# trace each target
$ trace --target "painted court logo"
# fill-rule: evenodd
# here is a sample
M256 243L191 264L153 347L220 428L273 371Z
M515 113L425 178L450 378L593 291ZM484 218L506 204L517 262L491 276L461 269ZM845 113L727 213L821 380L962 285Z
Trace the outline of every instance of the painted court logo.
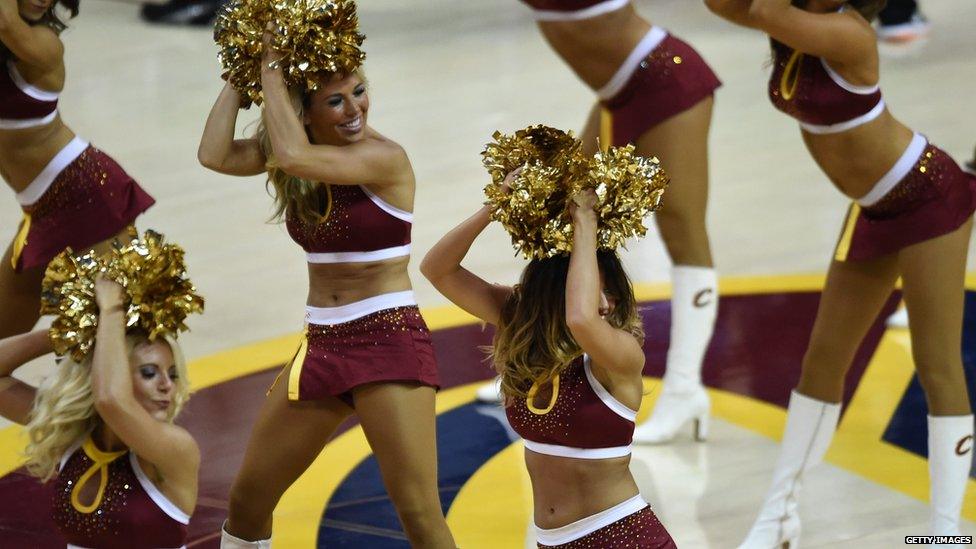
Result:
M956 446L955 451L958 456L963 456L969 453L972 448L973 435L967 435L959 440Z
M972 544L972 536L905 536L905 544L910 545L918 544L931 545L959 545Z

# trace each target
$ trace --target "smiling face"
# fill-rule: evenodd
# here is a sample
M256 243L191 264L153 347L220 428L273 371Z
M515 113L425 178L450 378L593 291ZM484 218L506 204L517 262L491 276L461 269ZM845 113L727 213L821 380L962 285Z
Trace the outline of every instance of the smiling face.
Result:
M153 342L144 342L136 345L130 356L130 365L132 373L134 393L137 401L154 418L161 421L169 421L174 416L177 394L183 381L180 377L172 349L165 340L160 339Z
M364 139L369 105L369 99L364 79L356 73L346 76L336 76L308 95L304 111L304 122L314 143L334 145L347 145Z
M31 23L35 23L41 20L46 13L50 10L55 0L18 0L18 9L22 18Z

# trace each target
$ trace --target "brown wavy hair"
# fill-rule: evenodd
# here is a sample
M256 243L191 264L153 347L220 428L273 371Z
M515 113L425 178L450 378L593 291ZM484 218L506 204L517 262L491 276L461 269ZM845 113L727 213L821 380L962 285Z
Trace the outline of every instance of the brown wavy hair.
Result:
M328 199L327 183L312 181L290 175L278 168L274 157L274 153L265 123L262 119L258 125L255 136L266 159L266 168L268 176L266 187L275 200L275 209L269 221L282 222L287 215L291 215L305 223L314 224L325 221L328 209ZM302 122L304 112L311 98L311 93L298 88L289 88L290 101L298 119ZM353 73L366 85L367 81L361 68Z
M873 21L886 6L888 0L848 0L846 4L857 11L869 22ZM792 0L792 4L796 7L803 8L807 5L809 0Z
M563 255L542 259L533 259L524 269L519 283L503 306L493 343L491 360L501 378L502 392L507 398L526 398L533 383L545 384L553 379L583 353L567 326L565 308L567 279L570 257ZM644 334L642 323L631 283L615 251L601 250L597 252L598 264L604 279L605 290L615 301L614 307L606 319L611 326L627 331L643 343Z

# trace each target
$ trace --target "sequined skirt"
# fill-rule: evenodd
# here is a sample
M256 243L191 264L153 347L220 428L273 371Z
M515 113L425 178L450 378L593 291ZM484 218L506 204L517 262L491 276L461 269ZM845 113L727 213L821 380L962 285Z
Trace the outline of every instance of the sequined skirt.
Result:
M609 112L613 146L620 146L635 142L645 132L669 118L689 109L714 93L721 83L713 71L695 49L675 36L669 34L645 57L641 59L622 88L612 96L602 101L605 114Z
M841 261L869 260L894 253L906 247L951 233L971 218L976 210L976 176L963 171L949 155L934 145L927 144L912 167L891 190L873 204L863 208L855 204L849 210L835 254L835 259Z
M116 235L133 223L138 216L150 208L156 202L111 157L98 149L83 143L83 148L78 155L59 171L50 174L52 179L40 197L28 204L22 204L25 220L29 225L16 266L17 271L46 266L49 261L68 247L76 251L85 250Z
M389 304L412 302L412 291L379 296L338 308L311 308L305 334L295 357L281 374L288 376L288 395L290 400L318 400L330 396L337 397L352 406L351 390L364 384L382 382L410 382L439 388L440 381L430 333L416 305L395 305L356 315L356 311L368 311ZM352 310L354 318L333 314L339 309ZM333 323L323 323L322 312L327 316L340 321Z
M539 541L537 545L539 549L671 549L676 548L676 544L646 502L639 495L610 509L560 528L550 530L536 529L536 534ZM620 518L616 516L629 511L629 513ZM579 533L578 538L573 533Z

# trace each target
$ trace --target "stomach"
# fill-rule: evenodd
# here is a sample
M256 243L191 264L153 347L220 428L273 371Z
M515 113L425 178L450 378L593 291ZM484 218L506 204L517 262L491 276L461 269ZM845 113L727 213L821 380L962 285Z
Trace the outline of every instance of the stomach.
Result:
M912 130L895 119L887 109L877 119L846 131L833 134L814 134L801 130L804 142L812 157L838 190L850 198L855 199L865 196L885 174L894 166L910 143L914 134Z
M24 190L63 147L76 136L61 120L59 115L51 123L41 127L12 130L0 130L0 174L14 192L18 193Z
M650 22L640 16L631 3L618 10L580 21L537 21L538 27L552 48L589 87L595 90L607 83L634 48L651 28Z
M538 453L525 449L525 461L532 484L534 507L534 518L536 526L545 529L558 528L600 512L639 494L639 490L629 468L630 456L616 458L593 460L557 457Z
M409 256L405 257L366 263L308 264L309 278L309 290L307 304L314 307L337 307L379 295L413 289L407 270Z

